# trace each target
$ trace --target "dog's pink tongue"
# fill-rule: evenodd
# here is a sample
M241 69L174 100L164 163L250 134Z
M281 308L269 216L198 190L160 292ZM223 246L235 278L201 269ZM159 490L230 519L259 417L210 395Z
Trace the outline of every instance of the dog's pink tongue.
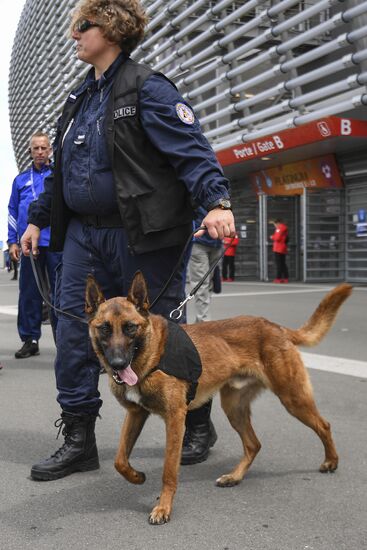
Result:
M135 385L138 381L138 378L134 371L132 370L131 366L128 366L128 367L122 370L118 371L119 376L123 382L124 382L128 385L131 386Z

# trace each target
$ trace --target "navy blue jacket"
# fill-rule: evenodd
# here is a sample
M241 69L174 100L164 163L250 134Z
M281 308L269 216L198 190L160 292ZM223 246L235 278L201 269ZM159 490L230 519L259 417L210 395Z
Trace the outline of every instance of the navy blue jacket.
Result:
M56 141L56 181L46 182L44 193L30 211L29 222L41 227L49 223L52 200L57 204L53 206L52 239L54 230L64 236L68 222L73 213L107 215L120 211L130 241L142 252L178 244L174 225L182 227L192 219L192 209L189 217L188 202L190 198L196 203L206 206L220 198L229 196L228 183L211 147L201 132L200 125L191 109L184 101L172 83L162 75L155 73L150 68L125 59L122 53L96 83L91 70L85 82L77 92L70 94L66 104L68 115L63 117ZM139 230L134 232L130 227L140 223ZM118 90L116 82L124 84L124 88ZM148 232L150 241L144 240ZM186 199L181 189L186 189ZM130 76L124 80L124 72ZM64 201L67 210L61 206ZM126 85L132 83L131 89Z

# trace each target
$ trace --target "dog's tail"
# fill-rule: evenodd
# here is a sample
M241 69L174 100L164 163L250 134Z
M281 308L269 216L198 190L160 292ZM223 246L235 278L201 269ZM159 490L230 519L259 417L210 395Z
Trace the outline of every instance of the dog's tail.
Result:
M339 309L343 303L350 295L352 291L352 286L346 283L339 285L327 294L320 303L315 311L306 323L297 330L286 328L287 333L292 342L296 345L301 345L310 347L318 344L330 329L335 319Z

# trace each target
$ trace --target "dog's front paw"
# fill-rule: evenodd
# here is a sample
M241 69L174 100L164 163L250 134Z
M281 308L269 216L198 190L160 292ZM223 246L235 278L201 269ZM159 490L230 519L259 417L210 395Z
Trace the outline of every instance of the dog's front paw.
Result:
M236 479L231 475L222 475L221 477L216 480L216 486L221 487L231 487L236 485L240 483L241 480Z
M171 509L169 509L160 505L156 505L153 509L149 517L149 523L152 525L160 525L166 523L170 520L170 515Z

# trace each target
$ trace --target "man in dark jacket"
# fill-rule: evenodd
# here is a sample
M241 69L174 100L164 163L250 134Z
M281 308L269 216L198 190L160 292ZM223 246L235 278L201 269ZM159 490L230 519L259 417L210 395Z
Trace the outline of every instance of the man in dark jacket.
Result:
M192 230L192 200L204 206L209 211L203 222L212 238L220 239L235 234L234 220L230 208L228 184L190 106L186 104L172 83L162 75L131 60L128 56L143 36L146 19L138 0L82 0L76 5L71 24L71 36L75 40L78 58L92 65L84 83L68 96L60 122L56 141L54 177L45 182L45 192L30 210L28 228L22 240L24 254L37 254L39 230L51 222L51 246L64 251L58 306L64 311L83 318L85 289L88 272L94 274L107 298L126 294L133 276L137 269L142 271L148 283L150 302L156 297L171 273ZM55 368L59 403L66 442L55 454L32 467L31 476L39 480L57 479L78 470L91 470L99 467L94 431L95 421L102 403L98 389L99 368L89 342L87 325L65 316L60 316L57 335L58 350ZM168 315L184 297L184 263L166 292L153 308L153 312ZM206 446L210 445L209 417L205 412Z

